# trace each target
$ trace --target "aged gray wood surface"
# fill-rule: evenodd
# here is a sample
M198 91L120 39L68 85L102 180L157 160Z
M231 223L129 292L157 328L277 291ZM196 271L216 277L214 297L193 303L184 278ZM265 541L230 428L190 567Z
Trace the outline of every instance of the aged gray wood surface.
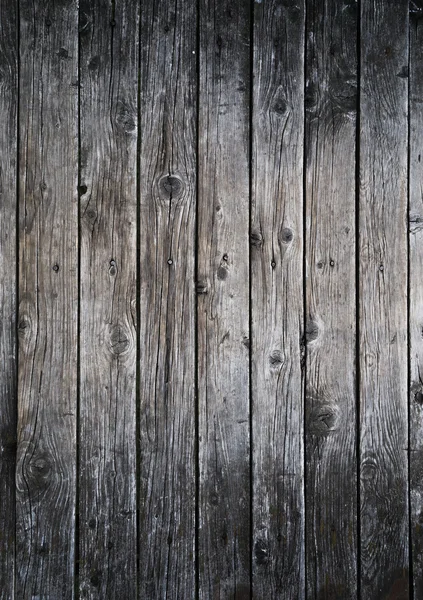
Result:
M359 294L360 322L360 473L361 595L362 599L409 598L409 538L408 499L407 334L407 148L408 136L407 119L408 97L408 1L376 0L363 3L361 9L360 145L359 258L360 279Z
M195 597L195 507L196 485L195 320L195 239L196 181L196 6L188 0L143 3L141 13L141 58L140 103L141 124L140 163L140 337L139 371L140 383L140 557L140 598L190 599Z
M238 0L201 0L199 5L200 49L199 63L198 200L198 395L199 417L199 505L198 541L199 563L199 596L202 600L232 598L242 599L250 597L250 489L249 306L249 162L250 16L248 3Z
M422 0L387 0L171 0L135 2L131 0L0 0L0 483L0 600L120 599L403 600L423 597L423 515L422 252Z
M17 158L17 110L18 80L17 76L18 54L18 15L16 6L11 6L7 0L1 0L0 5L0 111L2 122L0 128L0 319L0 558L0 599L6 600L14 595L15 558L15 485L16 431L16 308L16 273L17 255L16 248Z
M138 114L137 105L139 10L137 4L131 1L92 0L80 3L80 180L79 184L81 240L80 283L80 371L79 492L79 589L83 598L137 598L136 418L136 363L137 349L136 318L137 266L137 148Z
M423 118L422 108L423 92L423 56L421 51L423 40L423 1L415 1L412 5L409 28L410 36L410 44L409 121L410 125L409 152L409 262L410 290L410 327L409 331L410 353L410 485L411 536L413 589L415 598L423 597L423 290L422 286L423 276L423 198L422 194L423 178L423 140L422 136Z
M306 547L307 598L338 598L344 600L357 598L357 504L355 340L356 336L355 199L357 77L357 6L355 2L331 0L308 0L307 6L306 73L306 167L305 199L306 207L306 323L305 332L306 356Z
M254 10L254 72L252 137L251 288L252 359L251 372L253 451L253 590L255 598L305 598L304 573L305 550L304 541L304 485L303 412L303 346L304 314L303 291L303 149L304 127L304 48L305 6L303 2L293 4L280 1L273 3L256 3Z
M78 266L78 21L78 6L75 0L64 0L59 3L21 0L20 4L19 191L19 314L18 409L16 490L17 498L16 537L16 598L74 598L76 461Z

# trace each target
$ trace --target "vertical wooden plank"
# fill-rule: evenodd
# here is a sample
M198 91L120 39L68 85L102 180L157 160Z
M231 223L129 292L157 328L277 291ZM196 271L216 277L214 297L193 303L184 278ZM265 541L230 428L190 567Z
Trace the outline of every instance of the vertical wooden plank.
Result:
M307 598L324 598L355 599L357 595L357 535L356 370L355 365L356 335L355 194L356 148L357 71L357 3L349 0L307 0L306 93L306 259L307 263L306 298L306 508L306 548Z
M304 483L302 339L304 318L303 301L303 150L304 128L304 50L305 2L293 3L280 0L276 2L254 2L254 70L253 107L251 265L252 355L253 495L253 589L255 598L305 598L304 576Z
M203 599L214 598L250 598L250 482L249 395L249 107L250 83L250 4L241 0L200 0L199 117L198 272L198 366L199 434L199 597Z
M140 158L140 449L141 456L140 515L140 598L191 599L195 597L195 448L195 286L196 135L196 3L189 0L173 0L159 3L149 0L141 5L141 135Z
M422 193L423 181L423 147L421 134L423 125L422 103L423 97L423 58L421 50L423 41L423 0L414 0L411 4L409 38L410 42L409 125L409 237L410 312L409 316L410 330L410 434L410 507L413 586L414 598L423 597L423 420L423 291L421 285L423 277L423 197Z
M361 591L363 600L395 597L399 599L408 599L408 549L409 543L408 500L408 448L407 297L407 227L408 59L408 2L404 0L376 0L362 3L361 12L360 196L359 219L360 284L359 288L360 324L360 437L361 553Z
M78 6L76 0L46 1L20 1L20 114L19 223L19 337L17 496L17 598L74 598L74 545L75 541L77 344L78 270L77 182L78 168Z
M0 598L6 600L14 598L15 551L15 481L16 439L16 267L17 260L16 243L17 138L17 54L18 26L16 5L4 0L0 4L0 113L3 117L0 129L0 321L0 522Z
M83 597L104 599L137 598L136 447L136 351L137 157L137 123L139 7L137 3L130 0L91 0L80 3L80 98L81 170L80 182L81 212L81 260L80 373L81 381L80 404L80 554L79 587Z

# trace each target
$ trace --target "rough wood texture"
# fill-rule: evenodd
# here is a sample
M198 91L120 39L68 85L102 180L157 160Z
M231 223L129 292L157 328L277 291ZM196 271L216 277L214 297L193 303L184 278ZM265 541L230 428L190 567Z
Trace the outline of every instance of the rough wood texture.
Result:
M253 589L255 598L295 598L299 600L305 597L304 576L304 485L302 340L304 316L303 303L303 164L304 112L304 36L305 14L304 1L297 4L280 0L273 3L254 3L254 82L252 172L251 275L252 368L253 478Z
M0 600L7 600L13 598L14 590L15 546L15 480L16 424L16 284L16 209L17 197L16 193L17 155L17 34L18 30L17 6L5 0L0 1L0 112L2 120L0 127L0 316L0 558Z
M410 124L409 155L410 159L409 178L409 237L410 311L410 453L410 494L413 590L415 599L423 597L423 291L422 287L423 275L423 200L422 192L423 182L423 142L421 133L423 125L422 103L423 97L423 58L421 50L423 42L423 0L413 0L410 18L410 104Z
M306 322L305 333L306 355L306 556L307 597L318 599L355 599L357 594L357 534L356 390L355 345L356 340L355 239L355 196L357 77L357 4L349 0L307 0L306 95L306 199Z
M19 174L19 339L17 497L17 568L16 597L23 600L37 598L74 598L74 560L76 469L76 434L78 263L77 181L78 169L78 13L76 0L63 0L59 3L21 0L20 5L20 139Z
M140 475L140 598L194 599L195 595L195 457L196 448L195 425L195 286L196 127L196 4L188 0L175 0L157 3L150 0L142 4L141 17L141 136L140 159Z
M113 599L137 597L136 450L136 307L137 195L137 100L139 9L137 3L127 0L89 0L80 4L80 95L81 173L80 177L81 263L80 366L80 503L79 526L80 545L79 588L83 598Z
M199 6L200 25L199 156L198 236L198 265L197 282L198 304L198 370L199 432L199 597L203 599L250 598L250 492L249 377L249 111L250 63L249 59L250 23L248 3L238 0L201 0Z
M360 275L360 403L361 591L363 600L386 598L405 599L409 597L408 584L408 462L407 458L408 436L407 409L408 400L407 341L407 147L408 2L404 0L375 0L362 3L361 23L360 184L359 227Z

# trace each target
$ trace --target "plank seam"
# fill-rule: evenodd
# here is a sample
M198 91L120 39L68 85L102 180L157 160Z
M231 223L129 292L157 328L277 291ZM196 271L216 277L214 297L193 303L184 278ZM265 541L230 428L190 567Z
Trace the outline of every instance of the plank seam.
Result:
M194 546L195 580L195 599L199 600L200 589L199 566L199 535L200 493L200 462L199 451L200 447L199 438L199 432L200 428L199 419L199 348L198 315L199 308L197 288L199 278L198 267L199 235L198 201L199 197L199 118L200 94L200 0L196 0L196 114L195 148L196 156L196 177L195 218L194 233L195 237L194 244L194 272L196 293L194 295L194 380L195 414L194 416L195 422L194 430L195 438L195 525L194 529L195 537Z
M407 361L407 421L408 425L407 440L408 497L408 517L409 539L409 594L410 600L414 599L413 562L412 525L411 502L411 482L410 478L411 454L410 446L411 438L411 409L410 405L411 399L411 340L410 317L410 291L411 287L410 278L410 234L409 230L410 208L410 165L411 159L410 144L411 110L410 112L411 66L411 41L409 11L408 14L408 69L407 92L407 212L406 216L407 260Z

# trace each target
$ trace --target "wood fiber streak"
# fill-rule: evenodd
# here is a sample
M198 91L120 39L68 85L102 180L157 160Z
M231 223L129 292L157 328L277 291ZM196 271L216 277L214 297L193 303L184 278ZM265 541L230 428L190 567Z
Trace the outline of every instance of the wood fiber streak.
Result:
M421 283L423 279L423 165L422 161L423 149L422 137L423 119L422 107L423 95L423 58L421 50L423 42L423 1L415 0L412 4L414 9L410 16L410 97L409 182L410 201L408 218L409 222L410 304L410 405L410 495L413 583L414 598L423 597L423 291Z
M357 592L357 533L356 374L355 204L357 78L357 3L353 0L307 0L306 104L306 322L305 333L306 357L306 545L307 598L355 600Z
M158 3L150 0L142 4L141 19L141 78L140 219L140 428L141 477L140 488L140 598L193 599L195 595L195 490L196 440L195 429L195 255L196 164L196 3L189 0L174 0Z
M250 489L249 386L249 163L250 25L248 2L223 0L201 1L199 5L200 14L199 167L198 227L198 370L199 432L199 599L250 598Z
M408 2L404 0L376 0L362 3L361 20L360 192L359 221L360 282L359 291L360 321L360 451L361 595L363 600L397 599L409 599L408 581L409 553L408 491L407 340L407 237L408 229L407 200L408 12Z
M0 600L14 599L15 539L15 471L16 449L16 309L16 204L17 110L17 33L18 29L17 14L17 7L6 0L1 0L0 5L0 111L2 122L0 129L0 318L0 555Z
M253 485L253 589L255 598L295 598L299 600L305 597L304 574L304 479L302 342L304 317L303 310L303 149L304 127L304 40L305 10L304 2L294 3L284 0L254 4L254 100L253 109L251 262L252 318L252 359Z
M20 5L20 63L19 250L19 317L18 437L16 482L17 504L16 542L17 552L16 598L23 600L38 598L74 598L74 586L76 462L77 324L78 290L77 283L78 261L77 188L78 162L78 13L76 0L46 1L22 1Z
M81 149L80 200L81 254L80 376L80 492L79 536L80 540L79 587L82 598L102 599L137 598L136 450L136 297L137 207L138 58L139 10L137 3L127 0L84 0L80 5L80 143Z

